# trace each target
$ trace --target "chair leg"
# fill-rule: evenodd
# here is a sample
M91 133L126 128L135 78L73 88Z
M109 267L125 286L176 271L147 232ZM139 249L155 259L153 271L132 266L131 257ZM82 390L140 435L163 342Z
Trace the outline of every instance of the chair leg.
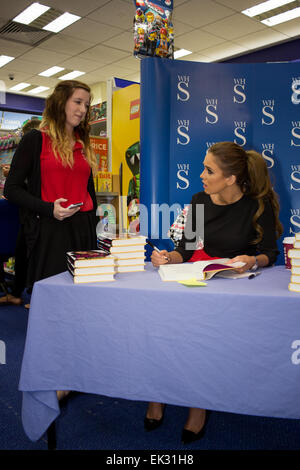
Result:
M48 449L49 450L56 450L57 443L56 436L56 426L55 421L53 421L47 430Z

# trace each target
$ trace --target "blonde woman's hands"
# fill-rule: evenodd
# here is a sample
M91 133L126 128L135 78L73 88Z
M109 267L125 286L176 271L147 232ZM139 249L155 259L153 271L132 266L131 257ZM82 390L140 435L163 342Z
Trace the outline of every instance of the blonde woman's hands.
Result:
M66 202L68 200L64 198L60 198L54 201L53 217L60 221L61 221L68 217L72 216L73 215L80 210L80 207L76 207L71 209L65 208L61 206L61 202Z

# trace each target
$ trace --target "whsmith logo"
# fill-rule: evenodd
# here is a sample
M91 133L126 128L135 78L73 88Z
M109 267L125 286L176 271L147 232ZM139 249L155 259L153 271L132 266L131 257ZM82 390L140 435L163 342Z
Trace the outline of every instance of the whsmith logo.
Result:
M297 209L291 209L291 214L290 221L291 225L290 230L289 230L291 234L295 234L295 233L299 232L300 228L300 210L299 208Z
M292 136L291 142L291 146L300 146L300 121L292 121L292 128L291 132Z
M218 121L218 114L216 113L217 109L218 101L217 99L208 99L207 97L206 102L206 112L209 116L208 118L206 115L206 123L213 124L217 123Z
M179 92L178 94L177 92L177 101L183 101L185 102L189 100L190 96L190 94L188 90L189 86L190 77L188 76L182 75L184 76L178 75L178 81L177 88Z
M262 155L266 161L267 165L268 168L272 168L274 165L274 157L273 159L274 151L274 144L272 143L265 143L267 144L262 144Z
M243 146L247 143L245 135L246 129L246 122L244 121L240 122L238 121L234 121L234 127L235 125L234 133L238 140L234 139L234 142L239 145L242 146Z
M294 78L293 76L292 81L292 85L291 87L293 92L291 96L291 100L293 104L300 104L300 77Z
M235 95L233 97L233 102L238 103L244 103L246 100L245 88L246 86L246 79L244 78L234 78L234 91Z
M292 190L299 191L300 189L300 165L291 165L291 176L292 184L291 182L290 189Z
M181 181L176 183L176 188L179 189L184 190L188 188L190 183L188 177L190 168L189 164L181 163L183 164L177 164L177 178Z
M273 113L274 112L275 100L273 99L268 99L266 100L262 100L262 114L264 115L262 118L262 125L272 125L275 121L275 117Z
M177 137L177 144L184 145L185 145L189 144L190 140L190 136L188 134L190 123L190 121L188 120L178 120L177 123L178 124L177 131L180 137Z

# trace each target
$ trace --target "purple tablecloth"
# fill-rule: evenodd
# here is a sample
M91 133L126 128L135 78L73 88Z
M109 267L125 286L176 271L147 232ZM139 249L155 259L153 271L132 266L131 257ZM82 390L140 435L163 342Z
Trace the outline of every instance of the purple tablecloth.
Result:
M236 280L212 278L205 287L189 288L174 282L162 282L156 269L147 263L146 272L117 274L115 282L75 285L68 272L46 279L35 284L32 297L27 336L19 388L23 393L22 419L25 431L31 440L39 439L60 412L55 390L73 390L129 399L161 402L216 410L274 417L300 418L300 295L288 291L290 272L281 266L265 269L262 274L253 280L243 279Z

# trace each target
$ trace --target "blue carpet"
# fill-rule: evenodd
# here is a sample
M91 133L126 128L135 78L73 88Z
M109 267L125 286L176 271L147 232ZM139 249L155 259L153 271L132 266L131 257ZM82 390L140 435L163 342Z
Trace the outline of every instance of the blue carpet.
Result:
M292 420L258 417L218 412L211 412L205 437L201 440L189 446L182 446L180 442L181 429L185 421L187 410L182 407L169 405L166 407L164 423L158 430L149 433L143 430L143 421L147 405L146 403L90 394L75 394L68 402L57 421L57 450L183 450L300 450L300 420ZM31 442L24 433L21 420L21 394L18 390L18 384L27 326L28 312L24 307L0 307L0 339L6 343L6 364L0 364L0 450L47 450L47 439L44 435L38 442Z

